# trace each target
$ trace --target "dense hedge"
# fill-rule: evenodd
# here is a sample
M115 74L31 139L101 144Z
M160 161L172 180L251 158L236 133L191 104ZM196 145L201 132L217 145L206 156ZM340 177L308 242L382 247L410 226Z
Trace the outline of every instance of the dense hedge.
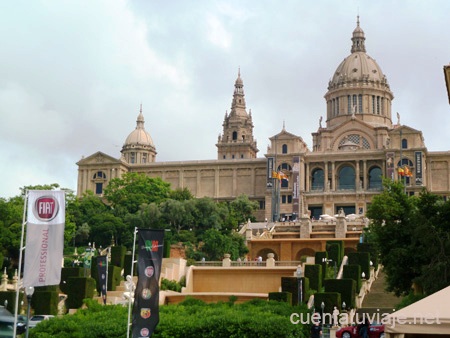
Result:
M336 261L338 266L340 265L344 256L344 242L341 240L330 240L326 242L326 250L328 253L328 258L332 259L334 263L335 260ZM336 247L337 244L337 249Z
M349 278L347 279L327 279L324 284L326 292L336 292L340 293L341 297L341 301L346 303L346 308L355 308L356 283L353 279ZM342 303L338 303L334 305L340 310Z
M189 299L177 305L160 306L160 322L151 338L187 337L218 338L257 338L261 337L270 338L304 338L309 337L309 327L301 324L292 324L290 320L291 313L307 312L306 307L293 307L283 302L255 300L240 304L234 304L230 302L222 302L211 304L206 304L201 301L193 299ZM103 306L91 301L87 301L88 308L80 310L76 313L40 323L37 327L30 331L30 338L64 338L69 337L74 338L95 337L122 338L126 336L127 308L117 305Z
M281 288L282 292L288 292L292 294L292 304L297 305L298 303L298 281L296 277L282 277L281 280ZM303 302L307 303L309 296L309 289L310 291L309 282L309 278L305 277L302 277Z
M348 254L348 264L357 264L361 266L361 274L364 272L366 280L370 277L370 253L366 252L354 252Z
M122 246L114 246L112 247L111 248L111 265L114 265L119 267L122 268L124 267L124 257L126 252L126 248Z
M359 292L361 288L362 283L361 280L361 269L360 265L354 264L348 264L350 265L345 265L343 269L343 278L350 278L356 281L356 292Z
M120 285L120 284L123 279L121 273L121 268L117 266L112 265L108 265L108 290L115 291L117 286Z
M283 302L289 303L287 304L291 305L292 303L292 293L288 292L269 292L268 295L269 296L269 300Z
M320 264L322 267L321 272L322 270L322 277L321 282L323 282L326 276L327 267L327 263L322 261L324 260L322 259L327 258L328 260L328 253L325 251L321 252L316 252L315 255L315 264ZM316 290L319 291L320 293L320 290ZM312 286L311 287L314 289Z
M83 304L83 299L89 298L93 298L95 294L96 288L95 281L93 278L79 277L70 277L67 282L68 288L66 304L67 308L70 309L80 308Z
M335 306L339 308L339 304L342 304L341 300L341 296L340 293L336 292L323 292L321 293L316 293L314 297L314 305L315 311L321 313L322 309L321 308L321 303L323 302L325 306L324 309L324 313L327 313L332 314Z
M132 258L132 254L126 254L124 257L124 272L123 277L125 280L127 275L131 275ZM137 276L138 271L137 270L137 256L136 254L135 261L133 271L133 275L136 276Z
M309 287L319 292L321 291L322 287L322 265L320 264L307 264L306 263L305 268L304 276L309 279Z
M33 295L31 301L31 306L33 309L35 314L46 314L57 315L58 313L59 293L56 291L36 291Z
M12 313L16 312L15 311L16 297L16 291L0 291L0 303L2 306L6 303L4 302L7 301L7 309ZM19 292L19 304L26 297L23 292Z
M357 252L366 252L370 253L370 260L372 261L374 269L377 270L378 268L378 253L376 248L374 244L370 243L358 243L357 248Z
M84 277L84 273L87 272L85 273L89 272L83 269L84 268L73 267L71 268L62 268L61 273L61 281L59 286L62 293L67 294L68 294L69 291L68 286L68 281L70 277ZM86 269L89 270L91 269Z

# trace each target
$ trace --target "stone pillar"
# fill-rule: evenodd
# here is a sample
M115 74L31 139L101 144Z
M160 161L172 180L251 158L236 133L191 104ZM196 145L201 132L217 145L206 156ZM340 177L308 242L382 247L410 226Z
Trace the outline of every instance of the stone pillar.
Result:
M368 177L367 166L367 160L363 160L363 188L364 190L368 190L367 175Z
M332 190L335 191L336 189L336 183L335 176L336 178L335 169L335 163L333 160L332 164L331 177L332 182L331 187L332 185Z
M347 223L345 219L345 214L342 209L339 212L337 217L336 220L335 237L338 238L346 238L347 227Z
M311 237L312 229L312 223L308 215L303 215L301 216L300 225L300 238L309 238Z
M1 279L0 291L7 291L8 276L7 273L6 266L4 269L4 272Z
M326 160L324 163L324 191L328 192L330 190L330 186L328 178L329 177L328 170L328 163Z
M306 163L306 168L304 176L306 181L306 184L305 191L308 192L310 191L310 182L311 178L310 173L310 168L309 163ZM301 173L300 174L301 176Z
M356 161L355 172L355 183L356 191L357 191L362 189L360 178L360 161L358 160Z
M16 290L18 289L18 272L16 268L13 278L13 289Z
M224 258L222 264L223 267L231 267L231 263L230 254L224 254Z
M267 254L266 267L271 267L269 268L275 267L275 262L274 255L273 253L269 253Z

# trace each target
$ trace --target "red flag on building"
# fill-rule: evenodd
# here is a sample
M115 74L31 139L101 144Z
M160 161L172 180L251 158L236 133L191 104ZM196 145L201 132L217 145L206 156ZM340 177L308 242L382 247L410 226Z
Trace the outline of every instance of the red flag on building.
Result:
M163 254L164 230L146 229L138 229L137 233L138 239L138 282L135 290L133 310L132 331L132 338L150 337L154 331L159 321L159 281Z

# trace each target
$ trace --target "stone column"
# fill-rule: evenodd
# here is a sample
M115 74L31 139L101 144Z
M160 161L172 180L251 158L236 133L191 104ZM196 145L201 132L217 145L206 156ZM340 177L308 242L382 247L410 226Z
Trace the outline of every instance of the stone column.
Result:
M332 171L331 176L332 184L331 182L332 190L335 191L336 191L336 183L335 179L336 175L335 174L335 163L333 160L332 165Z
M355 171L355 185L356 191L361 190L362 186L361 188L360 173L360 165L359 160L356 160Z
M342 209L339 212L337 217L336 220L335 237L338 238L346 238L347 227L347 223L345 219L345 214Z
M7 273L6 266L4 269L4 272L1 279L0 291L7 291L8 276Z
M300 238L309 238L311 237L312 229L312 223L308 215L301 215L300 224Z
M310 168L309 163L306 163L306 169L304 175L306 182L306 184L305 191L308 192L310 191L310 182L311 178L310 173ZM301 174L300 172L300 176L301 178Z

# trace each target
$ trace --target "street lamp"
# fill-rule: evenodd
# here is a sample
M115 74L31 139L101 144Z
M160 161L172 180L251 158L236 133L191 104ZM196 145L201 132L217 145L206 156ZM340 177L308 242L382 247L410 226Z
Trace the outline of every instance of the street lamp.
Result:
M302 280L301 278L302 274L302 270L301 265L298 265L296 272L297 279L298 297L298 305L301 305L303 301L303 293Z
M34 292L34 288L33 286L29 286L25 288L25 291L27 299L27 315L26 334L26 338L30 337L29 336L29 325L30 317L31 299Z
M345 301L343 302L342 303L342 310L345 311L346 305Z

